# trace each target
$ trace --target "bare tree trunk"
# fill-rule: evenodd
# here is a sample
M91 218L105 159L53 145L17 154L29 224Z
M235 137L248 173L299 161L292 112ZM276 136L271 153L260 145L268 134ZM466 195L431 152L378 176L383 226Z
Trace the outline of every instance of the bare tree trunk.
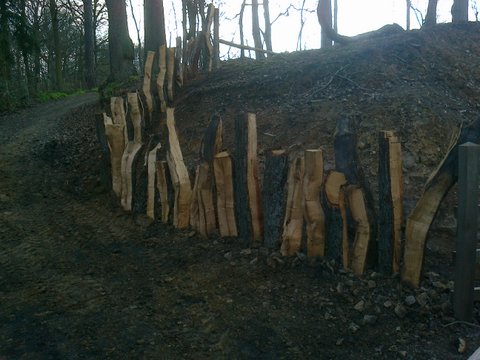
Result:
M49 9L52 23L52 27L54 46L54 52L55 56L54 60L55 68L54 66L55 72L55 85L56 89L60 90L63 86L62 68L61 55L61 49L59 29L58 13L58 9L55 0L49 0Z
M332 28L332 15L331 0L319 0L317 7L317 15L319 23L321 27L321 47L332 46L332 40L337 43L341 43L345 44L352 40L348 37L340 35Z
M333 28L335 32L338 32L338 0L334 0L333 18Z
M129 36L127 20L126 7L124 0L106 0L109 22L109 33L108 37L109 41L110 63L110 81L122 80L135 73L133 65L134 53L133 44Z
M466 22L468 21L468 0L454 0L451 10L452 16L452 21L453 23Z
M153 51L158 52L161 45L166 45L165 22L163 0L144 0L144 50L145 58L148 51ZM153 66L156 70L158 67L158 56Z
M129 0L129 2L132 18L134 22L135 27L137 36L137 43L138 41L137 50L138 56L139 70L142 71L143 67L143 56L141 38L140 34L140 30L135 14L133 6L132 0ZM135 53L135 48L134 51ZM146 58L146 53L145 56Z
M410 30L411 26L411 18L410 14L411 8L411 0L406 0L406 29L407 31ZM428 14L428 9L427 12Z
M427 11L425 19L423 26L428 27L432 26L436 24L437 12L437 6L438 0L429 0L428 5Z
M328 33L328 29L332 29L332 17L331 0L319 0L317 10L317 14L321 27L321 48L332 46L332 39ZM320 16L323 19L320 22Z
M246 0L243 0L241 7L239 18L239 24L240 38L240 42L243 47L244 45L244 41L243 24L243 20L244 12L246 4ZM241 48L241 58L244 58L245 56L245 52L243 48Z
M259 24L258 7L258 0L252 0L252 33L254 41L255 48L262 49L263 49L263 44L262 44L260 28ZM256 51L255 54L256 59L261 59L265 57L264 53L262 52Z
M265 23L265 29L264 34L266 49L270 51L272 51L272 41L271 28L271 24L269 8L269 0L263 0L264 17Z
M83 0L84 8L84 35L85 57L85 80L87 88L91 89L95 87L96 82L95 69L94 40L93 17L92 0Z

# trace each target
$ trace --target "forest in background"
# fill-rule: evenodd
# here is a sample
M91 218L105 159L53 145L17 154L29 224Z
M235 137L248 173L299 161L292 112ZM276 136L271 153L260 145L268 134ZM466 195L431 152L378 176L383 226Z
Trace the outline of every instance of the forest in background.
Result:
M143 55L150 50L157 50L160 45L166 44L164 5L163 0L144 0L144 20L142 25L134 18L136 37L136 46L130 38L127 17L134 16L131 0L5 0L0 2L0 111L6 111L27 105L33 102L59 98L68 94L96 88L100 85L124 80L141 72ZM304 16L315 11L322 27L321 46L330 46L334 41L340 43L349 40L336 33L338 0L319 0L317 9L305 8L306 0L298 0L285 4L285 12L271 16L269 9L269 1L238 0L239 13L231 19L221 15L220 23L234 22L240 33L240 45L252 43L255 48L272 51L272 24L281 16L288 16L290 12L300 13L301 24L296 49L301 49ZM209 0L172 0L172 6L181 9L181 14L175 14L182 28L184 47L204 29ZM426 14L413 6L411 0L406 0L406 24L409 29L411 13L426 27L436 22L437 0L429 0ZM467 21L469 8L478 18L477 1L454 0L452 10L453 21ZM240 56L263 58L265 53L241 51ZM245 33L244 25L247 21L250 25L249 34ZM215 1L215 5L222 6L223 1Z

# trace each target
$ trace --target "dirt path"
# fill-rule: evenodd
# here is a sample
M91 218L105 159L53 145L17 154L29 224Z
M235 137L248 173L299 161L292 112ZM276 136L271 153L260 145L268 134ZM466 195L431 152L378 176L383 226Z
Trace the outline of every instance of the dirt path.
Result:
M324 262L307 262L302 254L291 259L283 259L263 249L242 249L235 242L218 239L205 240L189 233L135 219L112 205L98 178L99 151L96 145L94 123L95 95L86 95L36 107L0 119L0 359L122 359L247 358L252 359L305 358L328 359L462 359L452 342L460 336L466 339L471 353L479 344L479 329L463 325L442 326L452 320L448 305L450 284L432 272L423 289L416 292L404 288L394 279L371 273L360 280ZM404 305L406 296L425 294L426 304ZM393 309L400 303L406 312L400 317Z

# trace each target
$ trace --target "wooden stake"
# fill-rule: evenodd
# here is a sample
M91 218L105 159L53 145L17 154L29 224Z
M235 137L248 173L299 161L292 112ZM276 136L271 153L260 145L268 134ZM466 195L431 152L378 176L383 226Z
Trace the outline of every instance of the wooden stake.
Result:
M143 143L143 135L144 131L143 126L142 115L140 109L138 98L138 94L136 93L128 93L127 98L129 106L129 117L131 122L133 126L133 141L137 143Z
M370 226L366 206L366 202L362 188L359 186L347 186L348 202L352 217L355 222L355 238L352 251L351 266L352 270L356 275L360 275L364 274L368 250L371 238Z
M461 128L457 135L453 140L446 155L436 170L430 177L425 186L424 192L415 207L409 215L407 220L405 234L405 244L401 277L404 282L414 287L418 287L420 283L420 278L423 264L424 250L428 231L442 201L450 189L455 183L458 177L457 173L458 161L458 146L466 142L480 143L480 120L477 120L469 125Z
M326 228L326 256L337 261L342 261L344 268L349 268L349 245L347 227L346 211L344 190L347 182L344 174L336 171L330 171L326 177L324 189Z
M378 172L379 194L379 219L378 246L379 270L384 273L389 274L393 271L395 273L399 271L401 251L401 230L403 211L402 201L403 195L402 174L401 145L391 131L381 131L379 134L379 165Z
M174 77L175 71L175 47L171 48L167 48L167 80L168 98L170 105L172 105L174 101L174 95L175 75Z
M202 160L206 161L212 165L214 157L217 153L221 152L223 144L223 122L221 118L216 114L211 116L208 128L206 129L203 140L200 152Z
M161 208L161 221L166 224L169 220L170 210L172 208L171 203L173 203L173 194L171 197L170 195L173 191L167 161L157 161L156 165L157 171L157 186L160 198Z
M175 200L173 222L174 226L178 228L184 228L188 227L189 223L190 200L192 195L191 185L188 172L183 160L183 157L178 139L175 126L174 112L174 108L167 108L167 125L169 137L169 149L167 155L167 160L169 167L175 192Z
M267 152L266 156L262 196L264 213L264 243L266 247L273 249L277 249L281 243L282 231L282 224L285 218L285 187L287 179L288 169L288 155L286 151L282 150L274 150Z
M304 161L303 157L297 157L290 168L288 179L288 187L287 204L282 239L281 252L283 256L291 256L300 251L301 245L303 225L303 213L302 204L303 192L304 170Z
M217 198L217 212L220 234L223 237L234 237L238 235L235 214L235 208L232 171L232 162L230 156L227 152L221 152L214 157L214 173Z
M235 176L236 200L239 235L246 245L251 234L253 245L260 245L263 231L263 216L261 207L260 190L258 175L257 153L256 114L249 113L243 117L237 117L235 123Z
M474 297L475 275L477 242L478 222L479 168L480 146L472 143L465 143L459 147L459 170L458 203L459 201L456 249L455 274L453 305L454 315L458 320L471 322L473 320L474 308Z
M213 201L213 197L212 186L213 188L212 175L208 163L204 162L198 167L198 176L197 193L196 197L198 202L199 216L199 231L202 236L207 237L212 234L216 226L215 211Z
M129 142L126 147L122 157L121 169L122 175L122 199L121 204L125 211L132 211L132 206L135 176L136 176L135 169L135 165L137 161L139 153L142 148L142 144L135 142Z
M323 257L325 254L325 215L320 202L320 193L323 180L323 152L319 149L314 150L305 150L305 157L304 202L304 214L306 223L307 237L307 255L312 257L319 256Z
M123 126L124 134L124 139L125 145L126 145L128 141L128 137L126 121L126 116L125 112L124 99L120 97L112 97L111 100L111 109L113 124L118 124Z
M151 115L153 111L153 99L151 91L152 75L152 71L153 63L155 56L155 51L148 51L146 61L145 60L144 73L143 86L142 90L146 100L147 110L149 117L147 118L151 119Z
M124 133L124 125L116 124L105 122L105 130L106 136L108 140L108 144L110 152L110 159L112 175L112 189L117 196L121 198L122 192L122 170L121 172L122 157L125 148Z
M164 86L167 68L166 55L166 45L161 45L159 49L159 73L157 77L157 89L160 101L161 112L166 112L166 102Z
M156 210L157 188L156 176L157 172L157 162L158 152L161 148L161 144L159 142L148 154L148 158L147 162L148 172L147 209L147 216L153 219L157 218Z

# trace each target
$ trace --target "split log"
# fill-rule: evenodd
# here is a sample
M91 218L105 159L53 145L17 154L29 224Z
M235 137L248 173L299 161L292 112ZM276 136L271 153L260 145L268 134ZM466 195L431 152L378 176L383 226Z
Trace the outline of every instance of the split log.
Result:
M368 249L371 237L371 228L368 216L365 197L363 190L360 186L348 186L346 190L348 195L348 203L351 214L355 223L355 236L351 258L351 270L357 275L361 275L364 273L366 264Z
M178 87L182 87L184 84L184 75L182 57L183 50L182 49L182 38L177 36L176 41L176 46L175 65L177 70L176 73L176 83Z
M200 166L198 165L197 164L195 171L194 185L193 187L191 200L190 205L190 225L194 230L199 231L200 227L200 216L199 212L198 191L198 186Z
M216 226L215 211L213 201L213 191L212 193L213 182L212 175L208 163L204 162L198 166L198 178L196 198L198 202L199 233L206 238L214 232Z
M144 71L143 88L142 88L146 101L148 116L150 120L154 109L152 93L151 94L152 72L153 63L155 56L155 51L148 51L146 60L145 62Z
M357 137L350 119L344 118L338 121L336 127L334 143L335 159L335 170L344 174L349 185L358 185L362 188L366 203L365 205L368 219L370 226L370 232L372 244L368 246L369 251L367 255L367 264L373 267L377 261L377 252L376 235L377 227L372 195L368 184L365 178L358 158L357 149Z
M127 143L129 138L128 137L126 117L124 99L120 97L112 97L111 100L111 109L113 124L118 124L123 126L125 147Z
M171 48L167 48L167 88L168 98L170 106L173 105L174 100L175 72L175 47Z
M201 147L200 154L200 158L212 165L215 155L221 151L223 144L223 122L220 116L214 114L211 118L208 127L205 132Z
M235 179L236 211L238 222L239 236L246 246L251 236L253 245L260 245L263 231L263 216L261 206L259 181L258 176L257 147L256 119L255 114L249 113L245 116L238 116L235 120Z
M304 161L303 157L297 157L293 162L290 168L288 178L288 191L283 232L282 237L281 252L283 256L291 256L300 251L301 245L303 225L303 217L302 204L303 192L304 170Z
M233 184L232 163L230 155L226 152L221 152L215 156L213 162L215 183L217 198L217 213L220 235L223 237L234 237L238 235L235 215L235 206Z
M173 201L174 197L173 192L173 187L167 162L165 161L157 161L156 165L157 173L157 187L159 195L161 207L161 222L165 223L169 222L171 211L173 207Z
M424 191L419 201L409 215L407 220L405 234L405 245L403 259L403 265L401 277L404 282L414 287L418 287L420 283L426 239L428 232L442 201L448 192L458 179L458 146L466 142L480 143L480 120L477 120L467 126L462 126L452 142L446 155L436 170L430 177L425 186Z
M167 123L169 144L169 148L167 154L167 160L175 192L175 197L173 219L174 226L178 228L184 228L188 227L190 220L189 214L190 208L190 202L192 194L191 185L188 172L183 160L183 156L181 150L175 126L174 112L174 108L167 108Z
M401 231L403 212L403 192L402 171L401 144L391 131L380 131L378 136L379 146L379 163L378 174L379 196L379 210L378 253L379 271L387 274L399 272L401 257Z
M349 268L349 246L348 236L345 197L345 188L347 181L343 173L335 171L330 171L326 176L323 196L325 208L326 236L326 249L325 253L327 258L337 261L342 261L344 268Z
M148 178L147 201L147 216L155 220L158 216L158 209L156 205L159 198L156 178L157 174L157 169L158 153L162 145L158 142L148 153L147 165L148 171Z
M100 176L102 184L105 189L111 189L112 183L112 173L110 161L111 156L108 141L106 134L106 125L105 120L106 114L104 113L102 114L96 114L95 120L96 128L96 133L97 137L101 150L101 159ZM111 118L109 123L113 123L112 122Z
M122 158L124 151L125 147L124 132L124 125L120 124L113 124L105 114L104 117L108 119L104 122L105 126L105 132L108 142L110 153L110 160L112 175L112 189L117 196L121 198L122 192Z
M138 98L138 94L136 93L128 93L127 98L129 106L129 117L132 128L130 133L134 132L129 136L129 140L133 140L134 142L141 143L143 142L144 132L144 124L141 112Z
M264 243L266 247L273 249L277 249L281 243L282 231L282 224L285 218L285 188L288 172L288 153L283 150L273 150L267 152L265 164L263 188L262 196L264 215Z
M159 49L159 73L157 77L157 91L159 96L161 112L166 112L166 102L165 91L164 87L167 69L167 62L166 55L167 51L165 45L161 45Z
M319 256L323 257L325 254L325 215L320 200L320 193L323 180L323 152L319 149L314 150L305 150L305 168L304 191L304 214L306 223L307 239L307 255L312 257Z
M133 194L135 187L136 171L136 164L139 158L140 153L142 148L142 144L135 142L129 142L126 147L122 157L121 169L122 175L122 197L121 204L124 210L129 211L133 210L132 209Z

